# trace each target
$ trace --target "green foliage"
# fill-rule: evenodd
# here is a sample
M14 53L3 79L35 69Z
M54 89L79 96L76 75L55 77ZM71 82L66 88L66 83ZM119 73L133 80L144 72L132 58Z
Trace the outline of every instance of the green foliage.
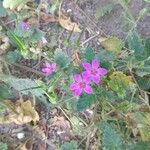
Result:
M113 1L119 4L123 7L128 6L128 5L131 0L115 0Z
M6 62L10 63L14 63L20 60L21 59L21 55L17 52L19 51L9 51L5 56L5 58Z
M140 78L138 77L136 78L139 85L141 89L145 90L149 90L150 88L150 77L148 76L149 77L144 77Z
M131 32L128 37L128 45L130 50L134 52L135 58L138 60L142 60L146 57L143 57L144 53L144 47L142 43L141 39L138 34L138 33L134 31L135 32Z
M28 37L32 36L32 35L34 31L34 30L30 28L28 31L25 31L22 27L20 22L16 27L14 31L15 34L19 37L27 38Z
M120 53L124 45L124 44L121 39L120 39L116 37L111 36L107 38L100 37L102 38L99 38L99 41L102 46L108 51L110 51L117 55Z
M90 64L95 56L95 54L92 48L90 47L88 47L85 52L83 58L84 56L85 60L89 62Z
M148 38L147 40L146 38L145 45L145 52L146 58L150 57L150 38Z
M97 57L100 61L100 62L104 63L103 62L113 61L115 59L115 55L111 52L109 52L103 49L100 49L100 51L97 55Z
M130 103L128 101L124 101L122 102L117 104L117 105L116 109L122 112L127 112L130 107Z
M45 8L54 15L58 9L60 4L60 0L57 0L50 3L52 4L49 8L46 3L39 5L42 10L41 12L37 10L40 16L40 29L33 27L38 25L37 21L33 26L32 24L32 17L36 14L32 5L18 13L15 9L21 9L27 1L19 0L0 0L0 17L4 17L7 16L8 18L3 18L1 31L2 35L8 36L10 40L10 47L8 52L3 55L5 60L2 57L2 63L5 62L11 64L18 62L24 57L31 59L35 58L33 53L29 54L29 48L38 48L42 50L39 55L39 63L34 65L34 69L41 71L43 66L40 64L43 57L49 61L57 63L57 72L56 72L49 76L42 77L37 76L36 80L31 80L31 78L18 78L10 75L0 74L0 113L4 113L7 108L6 104L4 100L11 98L11 89L16 92L27 96L27 98L32 96L40 100L50 108L57 107L62 109L62 113L57 113L58 115L62 115L62 117L56 116L52 125L61 128L60 122L70 130L71 136L81 139L81 143L74 141L67 142L61 141L60 148L62 150L78 150L80 145L84 147L86 142L86 148L89 149L116 150L142 150L140 149L149 150L150 148L150 144L142 141L150 141L150 109L147 105L149 96L145 91L149 92L150 88L150 38L142 39L135 30L134 26L147 12L149 8L140 9L136 22L128 10L130 0L112 0L116 3L110 3L101 7L96 9L96 15L97 19L106 15L111 12L116 4L122 5L126 19L126 22L129 26L130 31L127 37L127 41L123 41L117 37L107 35L106 37L99 37L98 41L103 48L99 50L93 49L89 47L82 51L85 47L81 47L82 40L82 32L77 40L75 35L71 29L70 36L66 30L58 40L56 35L61 33L62 28L59 28L60 19L47 15ZM100 84L89 83L93 90L92 95L83 93L80 97L72 96L69 87L72 74L81 74L83 70L82 66L82 62L86 60L87 62L91 63L94 58L98 59L100 62L100 67L106 68L109 73L105 76L101 76L102 83ZM54 20L57 24L52 25L50 34L42 31L46 31L43 25ZM21 26L21 22L27 18L30 23L30 28L28 31L24 31ZM72 57L63 50L67 49L78 49L81 53ZM51 38L51 43L46 44L42 43L42 39L45 35L49 38ZM97 126L95 129L95 124L100 122L99 128L101 135L95 133L97 130ZM71 19L65 15L63 19L72 24ZM91 74L100 71L95 67L91 72ZM8 11L2 5L3 2L8 9L13 9L13 11ZM91 132L94 128L94 133L86 135L87 131ZM69 37L63 39L64 43L58 42L63 37ZM15 74L10 66L9 65L10 73ZM74 43L72 43L72 40L77 41L76 48ZM128 48L123 48L127 45L123 44L127 42ZM5 71L6 64L1 71ZM93 116L91 111L91 108L94 109ZM66 123L62 118L69 120ZM83 85L79 83L81 89ZM60 139L64 133L60 134ZM3 42L1 37L0 44ZM16 75L21 76L20 72ZM14 24L10 24L12 20ZM85 111L81 113L77 111ZM90 141L87 140L90 136ZM13 29L15 23L17 24ZM148 2L150 0L144 0ZM96 142L96 148L94 147ZM90 147L87 147L89 143ZM2 149L0 144L0 149Z
M144 0L145 2L150 3L150 0Z
M6 143L0 142L0 150L8 150L8 147Z
M35 41L36 42L42 39L42 36L43 38L45 34L43 34L45 33L40 30L35 28L36 29L30 29L32 34L30 38L29 39L34 42Z
M141 77L148 75L150 75L150 67L138 67L140 68L136 68L136 74Z
M56 104L58 99L57 95L54 90L53 87L51 87L47 90L49 91L45 93L48 97L49 101L53 104Z
M141 18L145 16L148 11L147 8L144 8L140 10L139 14L139 18Z
M114 103L118 98L117 94L115 92L111 91L109 91L105 89L102 87L101 86L98 90L98 96L99 94L98 99L99 100L101 101L102 99L105 100L110 101L108 102Z
M53 3L50 7L49 5L49 9L48 9L51 14L54 14L59 7L59 0L53 1Z
M96 57L100 62L101 67L103 67L109 70L111 70L113 67L112 61L116 60L115 59L115 54L114 56L113 52L111 52L101 49L100 51L96 56Z
M129 88L130 84L132 84L132 81L131 76L127 76L121 72L117 71L119 72L114 72L110 77L110 81L108 83L112 90L116 92L118 96L122 98L125 97L126 93L126 89Z
M19 79L12 76L4 75L5 74L0 74L0 79L4 82L8 84L15 89L23 94L28 95L30 93L40 99L43 99L44 101L45 98L43 94L44 94L43 85L45 85L41 82L43 81L36 80L34 81L30 79Z
M0 0L0 17L6 17L7 13L6 9L2 6L2 2Z
M96 9L96 14L95 14L97 18L103 17L104 16L112 11L114 7L114 4L108 4L104 6Z
M150 143L148 142L140 142L127 146L127 149L129 150L149 150L150 148Z
M8 98L10 94L9 89L9 87L2 83L0 83L0 100L3 100Z
M56 64L61 68L69 67L67 66L70 64L70 60L68 56L60 49L57 49L55 52L54 57Z
M6 8L11 8L9 9L13 10L17 8L18 11L22 9L27 2L29 0L4 0L3 2L3 6Z
M83 95L79 98L79 99L77 103L77 109L78 111L82 111L86 109L87 108L88 108L93 104L94 104L96 100L96 96L94 94L90 95L85 95L87 94Z
M83 127L83 123L75 116L71 117L70 119L73 125L73 129L74 133L81 135L82 134L83 135L84 134L83 130L84 128Z
M60 149L63 150L79 150L78 147L77 142L75 141L69 141L71 142L66 142L63 144L62 144Z
M16 47L17 45L17 47L22 55L22 56L26 57L28 53L28 47L27 46L22 39L18 37L15 33L10 30L7 32L7 33L9 37L13 44L15 44Z
M100 129L102 133L102 143L103 147L107 150L122 150L123 140L120 134L114 129L112 125L105 122L104 122L100 124Z

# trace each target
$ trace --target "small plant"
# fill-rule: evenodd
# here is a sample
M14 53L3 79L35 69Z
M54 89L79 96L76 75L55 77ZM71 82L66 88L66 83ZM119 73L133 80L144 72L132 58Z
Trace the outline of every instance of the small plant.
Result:
M47 1L39 1L35 4L29 1L15 0L14 4L11 0L4 0L0 2L0 62L0 124L10 125L14 123L22 127L26 127L33 135L25 138L25 141L18 139L24 150L28 143L40 143L45 150L49 145L53 149L67 150L71 149L75 150L86 149L119 150L143 150L149 150L150 132L150 108L149 104L150 96L150 38L142 38L136 29L137 23L146 13L148 9L144 8L140 11L136 20L134 19L129 10L130 0L119 0L107 5L96 12L98 18L111 13L114 7L119 4L123 9L128 25L132 27L123 40L118 37L106 35L99 37L95 40L96 36L91 37L83 41L86 36L86 32L91 32L90 29L84 30L82 26L78 24L65 14L60 8L64 5L58 0L49 5ZM0 149L7 149L7 145L0 142ZM91 47L91 40L95 44L95 48ZM44 146L39 142L44 141ZM22 135L28 136L27 133ZM12 20L9 22L5 21Z

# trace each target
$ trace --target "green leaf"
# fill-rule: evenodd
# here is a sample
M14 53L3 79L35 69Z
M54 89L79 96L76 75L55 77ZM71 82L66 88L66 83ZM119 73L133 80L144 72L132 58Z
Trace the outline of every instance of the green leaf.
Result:
M121 136L113 127L113 126L105 122L104 122L100 124L100 129L102 132L102 144L106 150L122 150L123 141Z
M132 79L131 76L126 76L123 72L117 71L116 72L112 72L114 73L110 76L110 81L108 83L111 89L116 92L118 96L122 98L125 97L126 93L126 89L129 88L132 83Z
M34 81L30 79L23 79L19 78L19 79L12 76L1 74L0 75L0 79L4 82L8 84L15 89L23 94L28 95L30 93L35 96L39 98L39 99L43 99L43 100L45 99L44 92L42 88L42 86L45 84L41 82L43 81L36 80Z
M140 18L144 17L148 11L147 8L144 8L140 10L139 15Z
M7 106L2 103L0 103L0 114L4 113L2 114L4 114L8 108L7 107Z
M29 0L4 0L3 3L4 8L11 8L9 9L13 10L17 8L18 11L21 10L28 1Z
M16 51L9 51L5 56L5 58L6 62L10 63L14 63L20 60L21 59L21 55Z
M84 57L89 63L92 62L92 61L95 56L95 54L92 48L90 47L88 47L85 52L84 55Z
M103 47L107 50L112 52L116 54L119 54L121 52L122 48L124 45L121 39L120 39L116 37L111 37L111 36L107 38L100 37L102 38L99 38L98 40L102 46Z
M115 55L111 52L109 52L103 49L100 49L100 51L97 55L96 57L100 60L101 63L108 61L107 62L109 61L113 61L115 59Z
M96 14L95 14L97 18L103 17L105 15L111 12L114 6L114 4L108 4L106 5L96 9Z
M25 31L22 27L20 22L16 27L14 31L14 32L17 36L25 38L30 37L33 33L34 32L31 28L27 31Z
M61 146L61 150L79 150L78 147L77 142L72 140L71 142L66 142Z
M0 0L0 17L6 17L7 13L6 9L2 6L2 2Z
M56 64L61 68L69 67L67 66L70 64L70 60L68 56L60 49L57 49L55 52L54 57Z
M54 15L54 14L59 7L59 0L55 0L57 1L52 1L52 5L50 7L50 4L48 9L50 13Z
M135 56L137 60L142 60L146 58L142 55L144 55L144 47L142 43L142 41L140 37L137 32L133 31L135 32L131 32L129 35L127 41L128 39L128 45L130 50L133 51Z
M127 112L128 110L131 106L129 102L128 101L124 101L122 102L117 104L116 109L119 111L123 112Z
M142 67L140 68L136 68L136 74L141 77L148 75L150 75L150 67Z
M101 87L98 89L98 91L99 97L103 99L108 100L108 101L113 103L114 102L118 99L118 96L112 91L108 91L105 89Z
M150 3L150 0L144 0L145 2Z
M115 54L114 56L113 52L111 52L101 49L100 51L96 56L96 58L100 61L101 67L103 67L109 70L111 70L113 67L112 61L115 60Z
M78 101L77 104L77 109L78 111L82 111L88 108L93 104L96 102L96 96L92 94L93 95L82 95Z
M35 29L34 28L33 33L31 37L32 38L28 38L32 41L36 41L34 42L41 40L42 38L42 36L43 38L45 34L44 33L44 32L38 29Z
M149 90L150 88L150 77L141 77L143 78L137 77L136 79L140 87L141 88L145 90Z
M52 104L56 104L58 99L57 95L54 90L53 87L50 87L48 90L48 92L46 92L47 97L48 95L49 100Z
M28 53L28 47L27 46L22 39L18 37L15 33L10 30L9 29L7 33L11 41L17 46L20 51L20 52L22 55L22 56L26 57Z
M135 143L131 145L127 146L127 150L150 150L150 143L148 142L137 142L139 143Z
M8 98L10 94L10 92L8 91L10 91L8 87L9 86L4 85L6 84L0 83L0 100L3 100ZM0 80L1 80L1 79L0 78Z
M150 38L148 38L147 40L146 38L145 45L145 51L144 49L146 56L146 58L150 57Z
M82 122L75 116L71 117L70 119L72 123L72 127L75 134L77 134L81 135L82 134L83 136L84 132L83 131L84 127L83 129L84 126Z
M8 147L6 143L0 142L0 150L8 150Z

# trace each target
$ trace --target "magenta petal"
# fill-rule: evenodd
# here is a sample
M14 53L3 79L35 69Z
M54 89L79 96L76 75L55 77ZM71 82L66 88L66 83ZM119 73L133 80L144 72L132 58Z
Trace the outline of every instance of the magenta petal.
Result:
M88 71L84 71L82 74L82 76L84 80L88 80L90 77L90 73Z
M76 74L75 76L74 74L74 80L77 82L82 82L82 78L80 74Z
M80 96L82 92L82 89L76 89L78 90L74 90L74 95L76 96Z
M83 65L83 67L87 70L91 70L91 64L85 62L81 64Z
M84 92L90 94L94 93L93 92L92 88L90 87L92 86L86 85L85 89L84 87Z
M48 68L42 68L42 72L45 73L51 73L51 70Z
M52 63L51 66L53 72L57 71L56 70L56 64L54 63Z
M94 83L98 84L100 81L100 77L98 76L93 76L92 79Z
M92 62L92 68L93 68L97 69L99 66L99 61L96 59L95 58Z
M45 63L45 67L50 68L51 68L51 64L46 61Z
M101 75L105 75L109 72L104 68L99 68L98 70L98 74Z
M69 88L72 90L78 89L79 87L79 85L75 83L72 83Z

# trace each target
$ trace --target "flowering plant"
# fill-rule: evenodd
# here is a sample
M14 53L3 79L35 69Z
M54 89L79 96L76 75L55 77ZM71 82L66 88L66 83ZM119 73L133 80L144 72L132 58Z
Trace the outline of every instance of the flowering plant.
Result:
M82 73L82 76L78 74L74 75L74 79L76 83L74 83L70 85L70 89L74 91L74 95L76 96L80 96L82 92L84 92L88 94L92 94L93 92L92 88L91 88L90 84L92 84L92 81L97 84L99 84L101 81L101 77L107 74L108 71L104 68L100 68L99 65L99 63L97 59L93 59L92 61L92 65L86 62L82 63L83 67L87 70Z

